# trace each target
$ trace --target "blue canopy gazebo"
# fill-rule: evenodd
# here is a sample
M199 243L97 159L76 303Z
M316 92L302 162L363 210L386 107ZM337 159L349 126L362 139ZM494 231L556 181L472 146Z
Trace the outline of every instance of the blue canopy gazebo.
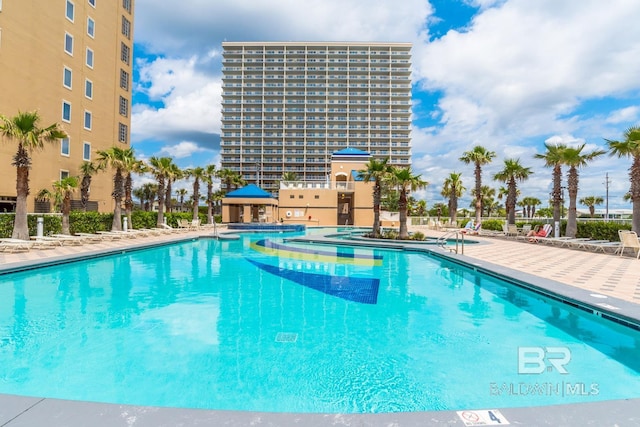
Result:
M249 185L227 193L222 200L222 219L223 223L240 223L263 222L275 222L278 205L278 200L273 195L254 184Z

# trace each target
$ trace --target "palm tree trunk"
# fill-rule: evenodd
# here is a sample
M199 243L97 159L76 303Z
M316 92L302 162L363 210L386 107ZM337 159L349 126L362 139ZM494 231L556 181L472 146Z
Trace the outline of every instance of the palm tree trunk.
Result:
M208 224L213 224L213 187L212 183L209 182L207 185L207 218Z
M112 224L112 231L121 231L122 229L121 211L123 183L121 170L117 168L114 178L114 189L112 194L114 199L114 216Z
M507 224L515 224L515 217L516 197L517 189L515 179L511 177L508 187L508 194L506 203L506 207L508 212L508 219Z
M172 204L171 200L172 188L172 180L168 178L166 185L165 208L166 207L166 212L172 212Z
M567 225L565 233L567 237L575 238L577 231L577 203L578 181L578 175L576 167L571 167L569 171L568 180L569 208L568 210Z
M27 207L28 185L28 179L29 171L27 167L17 167L17 173L16 188L17 192L16 209L15 213L14 226L12 234L12 238L25 240L29 240L29 234L27 218Z
M399 201L399 220L400 224L399 235L399 239L408 239L407 214L407 203L406 190L403 188L400 194Z
M376 238L380 236L380 211L381 189L380 184L377 178L374 185L373 200L374 219L373 226L373 237Z
M158 179L158 208L157 223L157 227L163 227L164 221L164 209L165 187L165 182L163 176Z
M481 167L479 163L476 163L475 172L476 188L475 217L476 224L480 224L481 220L482 210L482 197L481 174Z
M29 175L30 159L27 151L24 147L20 142L13 163L16 167L16 193L17 197L13 231L12 238L25 240L29 240L29 234L27 216L27 197L29 193Z
M62 212L62 234L70 235L70 229L69 216L71 208L71 199L70 195L64 197L63 201Z
M555 165L553 171L553 190L552 194L553 206L553 215L554 223L559 222L561 218L560 208L562 197L561 180L562 174L560 165Z
M193 211L192 218L194 221L198 219L198 215L199 195L199 183L197 178L196 178L193 185Z

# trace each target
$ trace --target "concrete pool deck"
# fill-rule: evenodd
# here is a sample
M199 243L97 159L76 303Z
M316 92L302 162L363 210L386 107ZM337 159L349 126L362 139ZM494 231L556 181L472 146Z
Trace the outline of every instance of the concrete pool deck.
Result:
M270 426L325 426L329 425L348 426L469 426L456 411L447 411L377 414L291 414L197 410L132 406L5 395L0 395L0 427L35 426L185 426L243 426L247 425ZM640 320L640 262L633 257L590 252L499 238L471 236L481 244L465 245L464 255L448 254L448 258L473 265L534 282L536 286L548 286L553 293L565 292L569 298L594 294L610 297L604 301L614 301L613 306L621 306L626 316ZM542 426L640 426L640 399L622 400L553 406L498 409L508 423L499 425ZM98 243L16 253L0 253L0 273L16 269L27 269L41 264L64 262L77 257L94 256L210 235L213 230L196 230L163 235L104 241ZM431 237L441 236L442 232L419 229ZM482 408L468 408L473 415L483 416Z

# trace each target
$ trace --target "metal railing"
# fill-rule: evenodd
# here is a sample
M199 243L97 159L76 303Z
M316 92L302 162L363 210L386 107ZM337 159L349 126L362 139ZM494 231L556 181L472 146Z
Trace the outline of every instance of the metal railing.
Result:
M464 233L457 230L453 230L445 233L437 239L436 244L446 251L458 253L464 255ZM455 246L447 245L450 238L455 237Z

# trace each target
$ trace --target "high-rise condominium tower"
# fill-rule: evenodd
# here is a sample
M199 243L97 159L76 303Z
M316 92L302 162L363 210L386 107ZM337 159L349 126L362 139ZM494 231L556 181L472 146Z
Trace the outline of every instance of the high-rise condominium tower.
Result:
M44 150L33 153L30 174L30 195L28 199L28 210L33 212L35 208L35 195L42 189L52 190L52 183L68 175L80 175L79 169L83 161L94 161L97 156L96 152L117 145L123 148L129 148L134 0L34 0L0 1L0 113L10 118L21 112L37 110L41 117L40 127L59 122L68 134L68 138L46 146ZM0 212L14 210L16 195L16 169L11 165L13 156L17 150L17 142L5 139L0 142ZM108 211L112 209L112 173L102 172L93 177L88 206L90 210ZM74 199L81 199L77 190Z
M327 181L332 153L348 147L368 152L377 158L388 158L391 165L409 166L411 153L410 132L411 98L411 43L254 43L224 42L223 47L223 93L222 110L221 167L239 172L246 181L258 184L268 191L277 192L284 172L294 172L300 181Z

